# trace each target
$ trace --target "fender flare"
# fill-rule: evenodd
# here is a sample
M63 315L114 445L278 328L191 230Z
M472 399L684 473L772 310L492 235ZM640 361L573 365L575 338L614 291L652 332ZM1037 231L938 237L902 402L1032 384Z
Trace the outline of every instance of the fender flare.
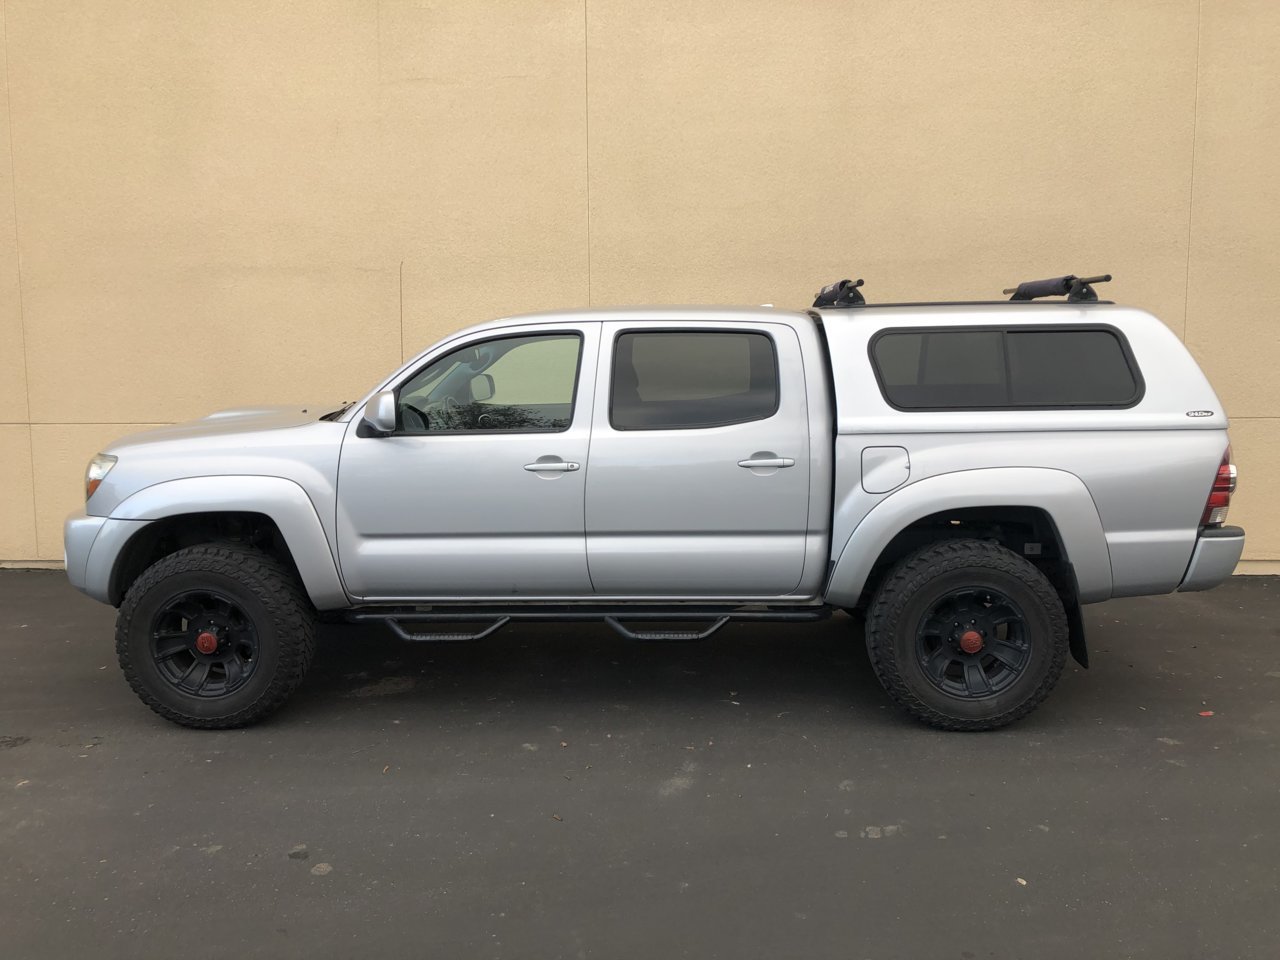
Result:
M276 524L290 552L305 589L316 608L321 610L347 606L349 601L340 577L337 564L316 508L304 488L293 480L280 477L228 475L184 478L158 483L140 490L118 504L112 512L110 520L153 521L188 513L246 512L264 514ZM114 556L102 559L114 565L122 554L124 542L114 548ZM117 526L142 529L144 524L130 523Z
M840 551L827 583L826 600L832 604L849 608L857 603L876 560L896 535L912 523L944 510L990 506L1013 506L1043 509L1054 521L1068 561L1074 566L1080 602L1087 603L1107 599L1112 592L1112 571L1107 543L1098 510L1085 483L1070 472L1049 468L1005 467L958 471L929 477L903 487L879 502L859 522Z

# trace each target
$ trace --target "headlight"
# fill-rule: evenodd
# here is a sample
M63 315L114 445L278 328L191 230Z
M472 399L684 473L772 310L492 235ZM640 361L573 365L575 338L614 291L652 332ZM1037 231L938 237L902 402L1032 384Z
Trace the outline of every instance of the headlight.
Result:
M85 497L87 501L98 488L116 463L118 458L111 455L99 454L91 459L86 470L85 479Z

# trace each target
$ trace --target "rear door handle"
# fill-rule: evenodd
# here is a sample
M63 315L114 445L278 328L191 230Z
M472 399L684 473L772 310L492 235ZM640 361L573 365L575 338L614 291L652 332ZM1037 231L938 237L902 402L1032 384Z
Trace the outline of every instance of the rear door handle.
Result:
M577 462L567 461L544 461L525 464L523 470L531 472L575 472L579 470L581 465Z
M795 460L791 458L779 457L771 458L755 458L740 460L737 465L744 468L784 468L794 466Z

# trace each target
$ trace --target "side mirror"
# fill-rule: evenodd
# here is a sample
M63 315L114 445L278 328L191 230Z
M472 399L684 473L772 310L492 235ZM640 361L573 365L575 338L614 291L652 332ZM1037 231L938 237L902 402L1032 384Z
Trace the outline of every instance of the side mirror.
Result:
M363 420L375 431L380 434L387 434L394 433L396 429L396 395L394 390L388 389L375 394L366 405Z
M470 390L474 401L483 402L492 398L495 393L495 385L492 376L485 374L479 374L470 380Z

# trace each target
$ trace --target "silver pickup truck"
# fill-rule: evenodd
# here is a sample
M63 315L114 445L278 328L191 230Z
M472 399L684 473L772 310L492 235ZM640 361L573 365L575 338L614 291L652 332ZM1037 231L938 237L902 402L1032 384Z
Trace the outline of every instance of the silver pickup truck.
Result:
M65 523L66 569L73 585L118 610L116 641L120 665L137 695L162 717L197 728L249 725L280 706L302 679L312 659L318 617L384 622L407 641L476 640L513 621L601 621L634 640L702 639L730 620L814 621L844 610L862 622L872 667L891 698L924 722L952 731L998 728L1030 713L1056 684L1069 653L1088 665L1080 606L1118 597L1210 588L1230 575L1243 550L1244 531L1224 524L1235 479L1222 406L1197 364L1167 327L1148 312L1098 301L1089 281L1068 277L1022 284L1008 302L867 304L849 280L824 289L813 309L670 307L575 310L507 318L460 331L416 356L354 404L233 410L121 439L88 464L85 508Z

